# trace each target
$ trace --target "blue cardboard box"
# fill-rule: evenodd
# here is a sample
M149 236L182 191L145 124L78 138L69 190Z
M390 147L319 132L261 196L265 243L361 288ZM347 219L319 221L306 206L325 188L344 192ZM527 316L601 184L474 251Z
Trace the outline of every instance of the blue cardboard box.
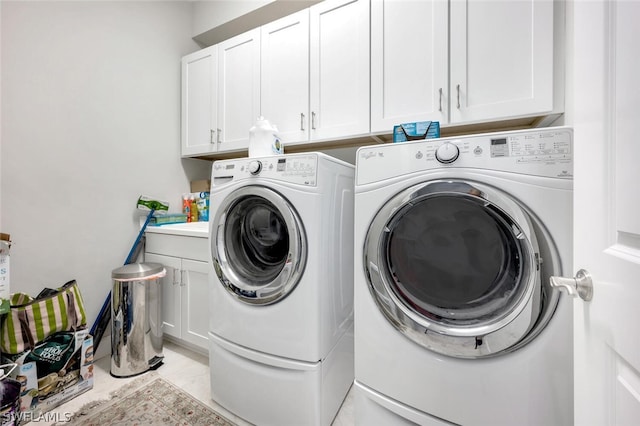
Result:
M424 121L422 122L406 123L394 126L393 137L393 141L394 143L398 142L411 141L435 138L440 138L440 126L438 121Z

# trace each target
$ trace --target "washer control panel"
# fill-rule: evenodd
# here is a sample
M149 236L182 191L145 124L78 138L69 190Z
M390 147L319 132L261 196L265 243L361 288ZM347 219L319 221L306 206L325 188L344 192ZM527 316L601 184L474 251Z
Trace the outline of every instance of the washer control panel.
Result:
M294 155L290 154L288 155L215 161L212 166L212 185L239 179L264 178L273 179L281 181L295 183L308 186L315 186L317 183L317 156L312 154L306 154Z
M466 168L485 169L547 177L573 178L573 130L568 127L547 128L483 134L376 145L358 149L356 157L356 183L360 184L378 181L419 171L440 168Z

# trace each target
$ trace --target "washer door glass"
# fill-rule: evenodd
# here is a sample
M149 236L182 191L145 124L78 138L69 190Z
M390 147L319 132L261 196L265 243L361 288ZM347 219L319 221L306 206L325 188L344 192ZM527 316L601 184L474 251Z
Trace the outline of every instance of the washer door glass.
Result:
M269 304L283 298L295 287L302 273L306 257L306 245L300 220L294 210L282 196L274 191L260 186L249 186L235 191L225 199L214 219L213 226L212 250L215 269L218 276L227 289L244 302L255 304Z
M535 323L538 314L540 281L537 271L537 244L528 215L507 196L487 186L459 181L435 181L406 190L387 203L374 219L367 238L365 258L373 296L389 320L412 339L438 352L458 357L478 357L491 355L504 350L520 341Z
M239 201L229 213L225 230L225 240L229 257L234 259L234 265L239 275L259 286L270 282L281 272L288 257L289 249L289 234L282 215L272 203L258 196L248 196Z

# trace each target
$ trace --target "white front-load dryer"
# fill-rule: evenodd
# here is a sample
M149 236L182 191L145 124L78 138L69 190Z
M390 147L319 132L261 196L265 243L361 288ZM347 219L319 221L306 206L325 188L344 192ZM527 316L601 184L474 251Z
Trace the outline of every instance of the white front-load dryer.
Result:
M210 361L212 398L230 411L250 422L263 425L328 425L337 412L353 380L353 200L354 166L320 153L305 153L265 157L215 161L212 167L212 185L210 197L210 237L212 276L210 292Z
M447 425L567 425L573 423L572 303L550 285L549 276L571 274L572 236L572 129L559 127L362 147L357 151L355 201L355 412L356 424L371 425L404 424Z

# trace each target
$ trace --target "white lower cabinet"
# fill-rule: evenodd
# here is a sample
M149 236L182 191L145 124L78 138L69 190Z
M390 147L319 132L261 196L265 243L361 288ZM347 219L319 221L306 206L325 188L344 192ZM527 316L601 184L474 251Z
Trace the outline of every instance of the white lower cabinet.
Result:
M145 262L163 264L166 270L166 276L161 280L162 290L162 300L161 313L163 324L163 333L167 336L173 337L176 341L203 352L208 351L208 345L207 330L209 322L208 288L209 282L208 276L210 268L207 259L207 238L148 233L145 254Z

